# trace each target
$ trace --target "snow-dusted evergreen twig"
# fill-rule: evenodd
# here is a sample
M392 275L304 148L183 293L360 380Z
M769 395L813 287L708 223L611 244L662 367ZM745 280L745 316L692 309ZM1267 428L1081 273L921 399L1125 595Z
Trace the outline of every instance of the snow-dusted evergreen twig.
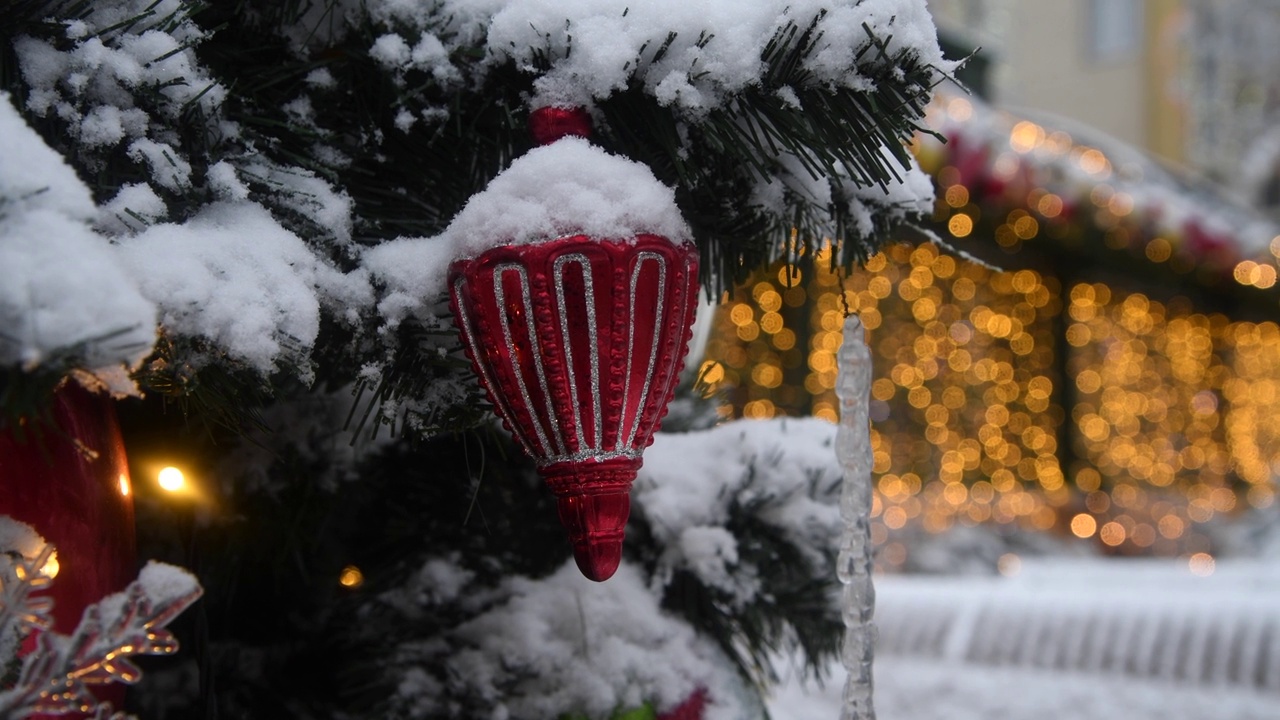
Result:
M49 627L52 601L43 597L31 597L32 593L48 585L52 580L41 571L55 554L54 549L31 526L0 514L0 689L5 688L18 668L17 648L29 632Z
M54 550L47 545L32 559L16 549L5 553L6 560L0 567L0 639L7 640L0 648L12 650L16 641L32 630L40 630L35 649L24 658L15 685L0 691L0 718L21 718L33 714L95 713L97 720L123 717L95 698L89 686L118 682L133 684L141 678L141 671L128 658L133 655L174 653L178 643L164 627L203 593L195 578L180 568L152 561L126 589L86 608L77 630L69 637L48 630L48 619L52 604L47 598L31 597L31 592L49 584L50 579L40 572ZM0 530L19 524L0 516L4 523Z

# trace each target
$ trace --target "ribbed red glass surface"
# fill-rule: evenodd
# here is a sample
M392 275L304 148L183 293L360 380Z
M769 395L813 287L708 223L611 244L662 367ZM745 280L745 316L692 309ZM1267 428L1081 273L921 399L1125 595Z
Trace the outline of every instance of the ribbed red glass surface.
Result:
M549 144L563 137L570 136L589 138L591 134L592 124L590 115L583 107L542 107L530 113L529 124L530 134L539 145Z
M684 361L697 302L697 248L650 234L622 240L601 240L578 235L534 244L498 247L450 266L451 307L474 368L506 428L531 457L558 500L560 520L568 532L578 566L587 577L600 582L614 574L621 557L623 533L629 513L629 488L671 398Z
M86 606L124 588L137 573L132 492L123 441L118 426L112 399L90 393L74 383L67 383L56 393L50 415L52 426L44 428L37 439L27 427L24 439L19 440L12 431L0 431L0 513L27 524L56 547L59 571L46 593L54 602L52 630L68 635L76 629ZM114 685L98 689L94 694L119 706L124 696L124 686ZM30 639L24 649L35 647Z

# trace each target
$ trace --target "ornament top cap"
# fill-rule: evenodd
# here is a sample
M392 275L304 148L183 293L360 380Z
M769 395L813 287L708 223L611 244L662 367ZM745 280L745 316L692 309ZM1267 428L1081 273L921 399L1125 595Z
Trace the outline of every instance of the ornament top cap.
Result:
M540 145L547 145L567 136L572 136L589 139L592 131L592 123L590 115L586 109L580 106L572 107L548 106L535 109L529 115L529 130L535 141Z

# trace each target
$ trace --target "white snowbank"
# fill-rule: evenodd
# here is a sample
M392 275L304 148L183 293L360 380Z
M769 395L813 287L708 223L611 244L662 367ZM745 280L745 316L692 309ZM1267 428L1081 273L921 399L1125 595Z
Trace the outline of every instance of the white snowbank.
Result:
M1197 687L1175 682L1137 680L1120 676L1083 675L1053 670L979 666L917 658L885 657L876 660L874 703L879 720L1096 720L1103 718L1139 720L1275 720L1278 700L1273 694L1232 687ZM772 720L807 720L840 718L846 670L835 662L823 687L791 677L771 693L768 704Z

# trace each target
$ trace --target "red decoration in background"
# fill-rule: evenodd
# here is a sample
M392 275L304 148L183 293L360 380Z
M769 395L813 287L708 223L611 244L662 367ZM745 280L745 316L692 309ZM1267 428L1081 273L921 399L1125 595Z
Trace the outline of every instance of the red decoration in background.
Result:
M634 238L599 240L580 235L540 243L492 248L476 258L455 261L450 272L451 308L475 370L504 425L539 466L539 472L557 498L561 524L567 529L579 569L590 579L602 582L613 574L620 561L631 486L678 381L694 319L698 281L696 248L644 233Z
M699 689L689 696L683 703L672 710L658 716L657 720L703 720L707 697L706 689Z
M563 107L543 107L531 112L529 120L530 133L539 145L545 145L567 136L575 136L586 138L590 137L592 125L590 115L584 108L578 107L567 108Z
M26 427L25 439L19 440L10 429L0 432L0 513L27 524L56 547L59 570L45 594L54 601L52 630L69 635L77 628L85 607L125 588L137 573L132 492L123 443L111 398L90 393L74 382L67 382L55 393L51 412L52 426L43 428L39 436ZM109 686L95 691L103 700L112 700L118 707L123 698L124 686Z

